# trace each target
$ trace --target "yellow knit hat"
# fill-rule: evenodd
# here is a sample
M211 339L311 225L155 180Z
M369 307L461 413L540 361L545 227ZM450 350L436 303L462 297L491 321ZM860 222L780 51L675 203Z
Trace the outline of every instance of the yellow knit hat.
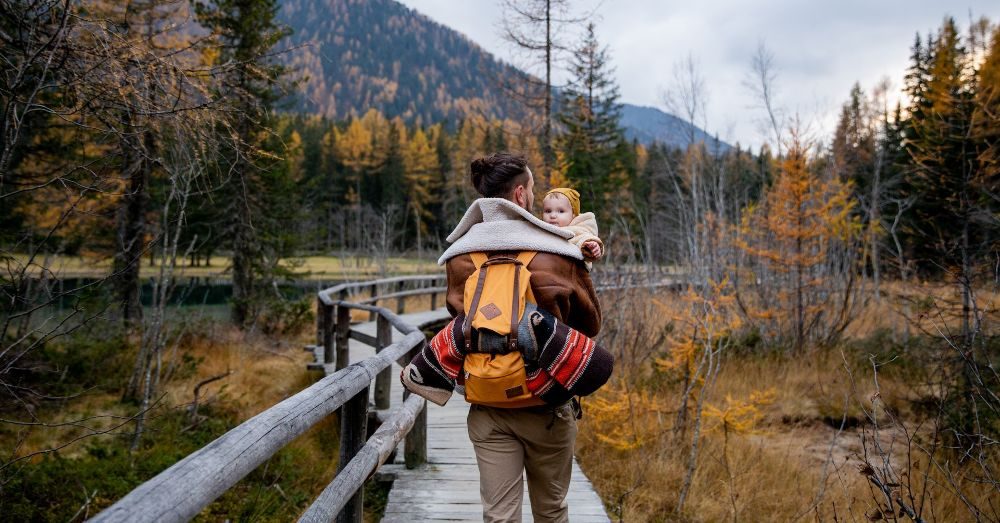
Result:
M570 188L554 188L546 193L545 198L554 193L560 194L564 196L569 200L574 216L578 216L580 213L580 195L578 191Z

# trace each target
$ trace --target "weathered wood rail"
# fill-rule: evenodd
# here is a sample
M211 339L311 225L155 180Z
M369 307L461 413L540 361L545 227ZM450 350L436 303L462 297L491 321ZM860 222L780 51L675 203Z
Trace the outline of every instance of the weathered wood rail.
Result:
M421 330L447 322L450 318L444 309L438 309L438 297L446 291L444 274L406 276L341 284L317 293L317 344L306 346L316 361L308 367L326 375L310 387L251 418L147 481L93 519L102 522L177 522L189 520L278 451L331 414L340 411L340 447L338 473L301 517L299 521L316 522L324 521L361 522L364 484L403 442L405 469L413 469L427 461L427 416L425 399L402 392L403 403L390 411L393 383L392 364L405 365L427 340ZM655 288L679 288L683 279L670 272L642 270L595 272L595 288L604 292L636 287ZM407 303L420 296L429 296L429 312L403 318ZM350 362L350 340L375 348L374 356ZM368 312L369 332L352 327L352 311ZM592 515L601 521L606 520L598 500ZM379 424L369 438L369 420ZM393 302L394 310L378 305ZM393 342L393 330L403 334ZM370 334L371 320L375 323L375 335Z
M412 468L426 461L426 401L416 396L405 397L404 403L368 439L369 389L373 383L376 409L388 409L392 383L391 368L394 362L404 366L426 340L420 329L430 325L410 325L401 318L408 298L429 294L431 309L436 308L437 295L443 292L444 275L420 275L342 284L319 292L317 303L318 320L317 345L306 348L322 355L319 366L327 375L308 388L253 417L141 485L110 507L95 516L94 520L102 522L186 522L286 445L338 409L341 422L339 467L337 475L301 517L299 521L343 521L360 522L362 518L362 485L386 459L405 438L405 464ZM365 310L377 323L377 336L365 335L350 328L351 310ZM375 347L376 355L351 364L348 348L350 338ZM376 304L385 300L396 300L395 312ZM356 303L347 300L367 291L368 297ZM392 342L392 328L403 333L403 338Z

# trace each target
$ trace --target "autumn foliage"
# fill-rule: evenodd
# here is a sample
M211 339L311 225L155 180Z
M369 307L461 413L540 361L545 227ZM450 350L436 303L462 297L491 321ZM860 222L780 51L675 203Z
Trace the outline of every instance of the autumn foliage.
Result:
M850 186L832 176L823 177L810 168L806 147L796 138L791 144L786 157L780 160L776 179L760 202L745 208L734 239L741 255L733 277L741 300L740 305L748 322L769 339L790 341L800 350L808 340L830 341L839 335L848 324L857 282L857 246L861 231Z

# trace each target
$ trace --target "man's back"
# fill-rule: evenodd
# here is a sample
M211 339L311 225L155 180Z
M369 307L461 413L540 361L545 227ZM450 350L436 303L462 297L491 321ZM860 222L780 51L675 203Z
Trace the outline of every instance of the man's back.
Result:
M539 252L527 267L532 274L530 285L538 307L549 312L561 321L590 337L594 337L599 332L601 323L601 312L599 302L588 272L580 261L556 254ZM450 313L455 317L463 308L464 289L466 280L475 270L475 266L469 254L463 254L448 260L446 266L448 278L447 306Z

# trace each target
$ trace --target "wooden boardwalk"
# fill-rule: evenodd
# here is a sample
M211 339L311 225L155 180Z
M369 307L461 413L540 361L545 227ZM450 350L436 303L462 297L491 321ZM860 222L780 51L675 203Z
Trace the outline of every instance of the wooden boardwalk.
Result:
M466 417L470 406L459 396L454 396L444 408L428 402L427 418L428 464L408 471L402 463L403 451L398 449L396 462L384 465L378 472L383 479L394 479L383 521L388 522L454 521L483 521L479 492L478 470L472 445L466 430ZM570 491L568 498L571 522L605 522L610 521L597 494L574 460ZM410 325L419 325L437 319L448 318L447 311L443 308L432 311L405 314L400 317ZM373 356L374 349L362 343L350 340L350 361L354 362ZM392 406L402 405L402 388L397 380L402 368L393 364ZM376 328L374 322L352 325L352 329L373 336ZM524 521L533 521L526 490L522 510ZM403 335L393 330L394 341Z

